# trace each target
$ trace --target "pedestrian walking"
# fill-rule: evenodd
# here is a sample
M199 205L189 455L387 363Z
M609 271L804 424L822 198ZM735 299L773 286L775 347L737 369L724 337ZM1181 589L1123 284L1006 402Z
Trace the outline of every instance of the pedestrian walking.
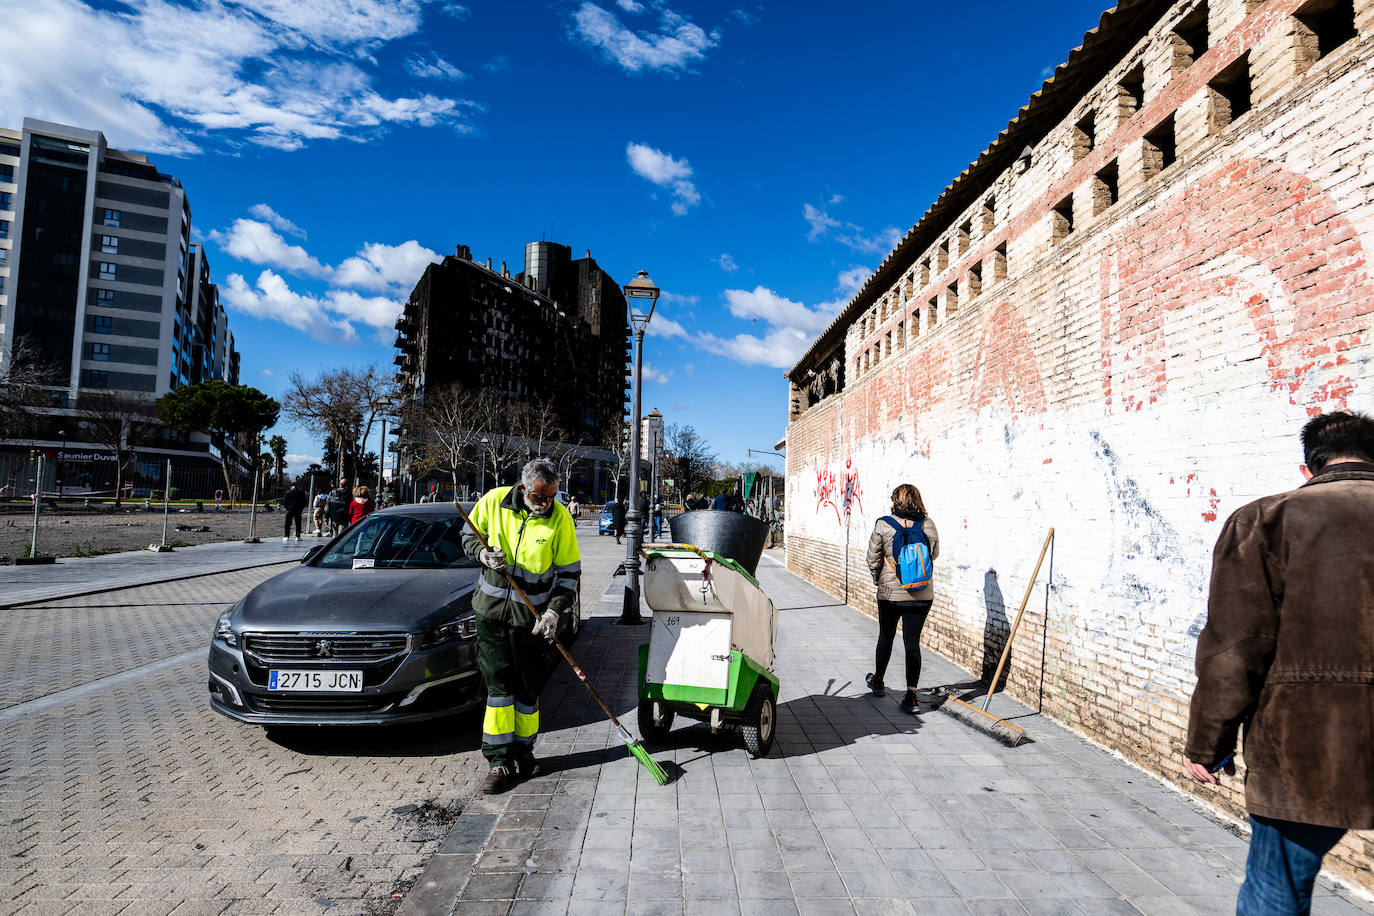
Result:
M653 540L656 542L661 539L663 522L663 506L661 498L656 498L651 509L652 515Z
M716 495L710 506L713 510L724 511L728 509L729 499L726 493L723 491Z
M621 543L625 528L627 511L627 504L624 498L612 502L609 506L611 510L613 531L617 545Z
M536 776L541 768L533 752L539 729L539 697L547 669L547 645L555 639L560 614L574 605L580 580L580 552L570 513L556 500L559 480L555 464L547 458L536 458L523 467L519 484L491 489L478 500L471 513L472 526L487 540L486 548L471 531L465 531L463 544L466 555L485 567L471 603L476 616L478 664L487 692L481 750L490 767L481 789L489 795L507 790L517 777ZM506 579L507 573L518 584L540 616L536 619Z
M938 554L938 530L926 511L919 489L908 482L893 489L891 514L878 519L870 536L866 558L877 592L879 634L875 654L875 669L864 678L873 695L885 695L884 675L889 662L898 623L902 625L905 654L906 691L900 705L905 712L915 713L919 707L918 692L921 667L920 637L935 596L931 565ZM922 539L926 550L926 568L916 571L907 565L919 552ZM912 554L903 553L908 544L912 546Z
M568 507L569 513L573 520L575 526L580 513L580 505L576 497L572 497L569 502Z
M327 494L323 492L315 494L314 503L312 509L312 519L315 537L321 536L326 523L326 512Z
M349 505L352 499L352 491L348 486L346 477L340 477L337 486L328 493L326 504L326 513L330 526L331 535L338 534L348 523Z
M348 524L356 523L374 511L375 504L370 495L369 488L363 484L353 489L353 498L348 505Z
M1206 624L1199 637L1196 658L1197 685L1192 698L1185 751L1185 772L1201 785L1219 785L1218 771L1233 775L1238 732L1244 727L1245 795L1252 831L1244 878L1237 901L1237 914L1306 914L1323 857L1348 830L1374 828L1374 756L1370 712L1374 707L1374 621L1369 598L1374 588L1374 419L1359 413L1335 412L1312 418L1300 432L1305 462L1299 468L1305 482L1295 490L1262 498L1237 509L1225 522L1214 550Z
M301 521L302 513L308 502L308 495L293 483L280 501L285 516L284 523L284 534L282 540L284 544L289 542L292 525L295 526L295 540L301 541Z

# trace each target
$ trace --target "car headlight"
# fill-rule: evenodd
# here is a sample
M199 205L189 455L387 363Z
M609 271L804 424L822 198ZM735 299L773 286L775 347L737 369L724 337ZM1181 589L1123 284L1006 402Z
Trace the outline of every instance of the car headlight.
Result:
M221 615L217 621L214 635L214 639L218 640L229 646L234 647L238 647L238 637L233 631L230 623L232 611Z
M475 617L470 613L465 616L451 620L427 630L421 638L419 648L429 648L457 640L473 639L476 635L476 628Z

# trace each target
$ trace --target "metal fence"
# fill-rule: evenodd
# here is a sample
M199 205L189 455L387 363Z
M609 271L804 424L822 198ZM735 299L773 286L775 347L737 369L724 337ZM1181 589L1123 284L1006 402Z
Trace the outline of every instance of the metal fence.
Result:
M94 501L112 501L116 494L115 461L108 457L64 459L59 452L57 457L42 460L14 454L0 455L0 499L30 501L37 490L44 498L79 499ZM199 462L178 466L176 459L171 459L170 500L228 504L247 501L252 497L252 478L248 475L235 475L228 490L221 469ZM161 500L168 485L168 462L164 459L139 458L124 473L120 488L120 500ZM265 481L259 500L277 495L270 481Z

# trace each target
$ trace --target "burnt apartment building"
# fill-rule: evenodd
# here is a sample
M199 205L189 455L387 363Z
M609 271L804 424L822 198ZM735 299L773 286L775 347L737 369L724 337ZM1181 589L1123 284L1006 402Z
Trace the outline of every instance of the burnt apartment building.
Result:
M473 260L469 246L457 245L456 254L426 268L397 322L396 355L402 399L408 404L423 404L426 392L457 382L472 390L498 390L512 403L527 401L552 403L570 444L582 447L591 464L592 474L581 482L590 496L602 490L600 464L611 455L599 449L607 426L625 414L630 343L626 303L621 288L588 253L574 260L570 247L545 240L526 244L524 271L512 274L504 261L498 270Z

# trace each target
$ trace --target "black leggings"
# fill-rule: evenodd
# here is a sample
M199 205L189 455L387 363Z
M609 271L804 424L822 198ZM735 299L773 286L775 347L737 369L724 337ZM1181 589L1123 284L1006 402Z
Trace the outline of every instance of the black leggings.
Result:
M882 680L891 655L898 623L902 622L905 650L906 685L912 689L918 688L922 662L920 650L920 637L933 601L892 601L879 599L878 604L879 635L876 650L875 679Z
M294 521L297 539L301 536L301 524L302 510L286 511L284 522L284 536L290 536L292 525Z

